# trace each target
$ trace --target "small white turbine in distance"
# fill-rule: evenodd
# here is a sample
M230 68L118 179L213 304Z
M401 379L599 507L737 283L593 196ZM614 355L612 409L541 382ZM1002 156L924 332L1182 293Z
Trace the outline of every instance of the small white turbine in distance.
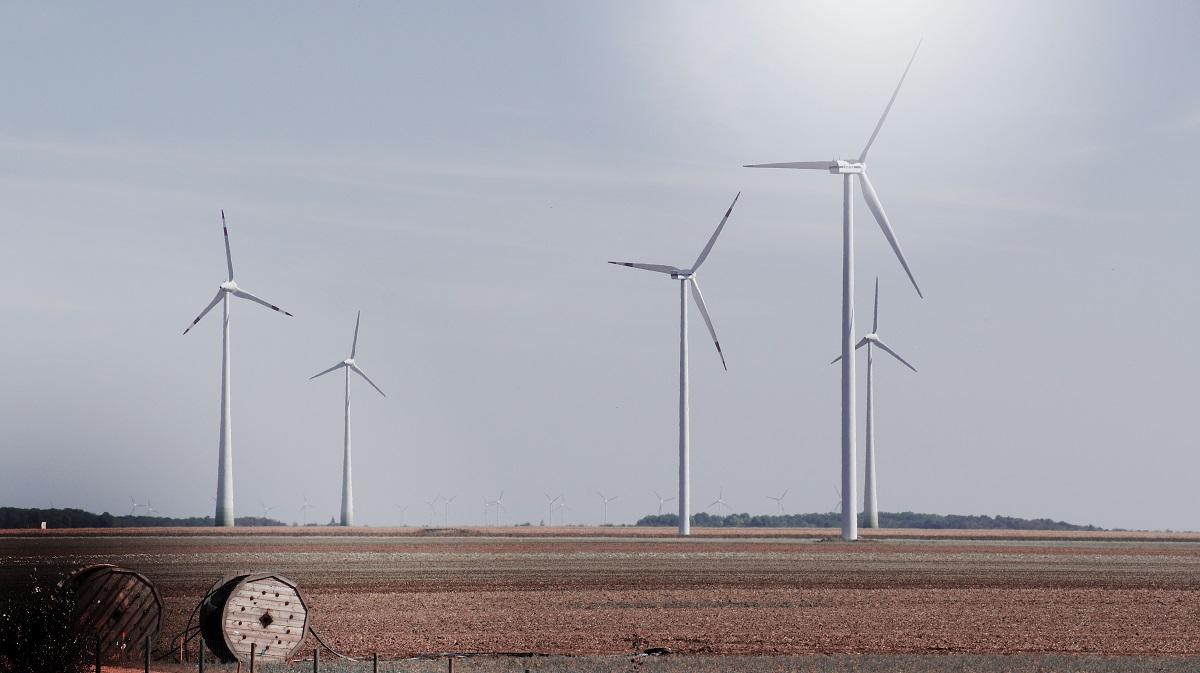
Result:
M722 511L723 509L731 511L732 509L723 498L723 487L720 486L718 498L708 505L709 507L716 506L718 515L722 515Z
M134 497L130 495L131 507L129 516L134 516L138 508L143 507L141 504L137 503Z
M345 369L345 413L343 471L341 510L341 526L354 526L353 488L352 483L350 401L350 371L354 372L360 376L384 397L387 396L362 370L357 364L355 360L357 341L361 316L361 310L357 316L350 356L341 362L310 377L311 380L339 369Z
M853 224L854 178L860 183L867 205L919 296L921 292L877 195L867 175L866 164L867 155L896 99L905 78L915 58L915 50L866 145L857 159L776 163L749 165L745 167L821 170L843 178L843 248L841 354L843 358L841 370L841 427L842 537L846 540L856 540L858 536L858 521L855 513L856 501L856 409L854 359L850 357L854 343L854 231Z
M786 513L782 504L783 500L790 491L790 488L787 488L781 495L777 496L766 496L767 499L770 499L776 502L778 509L778 513L781 515L786 514Z
M553 526L553 516L556 508L556 504L563 499L563 495L561 494L552 498L548 493L544 493L546 499L548 504L548 517L547 526Z
M667 502L673 501L677 498L674 497L664 498L660 493L656 491L652 491L658 502L658 514L661 515L662 513L663 505Z
M399 518L400 516L399 525L401 527L405 527L405 513L409 507L407 504L403 505L399 504L395 504L395 506L399 511Z
M679 401L679 457L678 534L685 536L690 534L690 429L688 345L687 328L688 302L687 297L689 288L697 306L706 324L724 368L728 369L709 313L706 307L696 276L697 272L708 256L740 196L740 191L728 208L718 226L694 263L690 268L680 268L668 265L622 262L609 262L613 264L662 273L680 281L680 329L679 348L680 370Z
M303 502L299 509L301 516L301 525L307 525L308 521L308 511L314 507L309 501L306 495L303 498Z
M867 516L867 525L872 528L879 528L876 478L876 466L873 392L873 348L877 347L890 355L915 373L915 368L880 339L878 331L879 285L876 277L872 331L856 344L855 350L867 346L866 436L865 461L865 509ZM832 363L838 362L842 356L838 356Z
M184 332L185 335L209 312L220 302L223 308L221 402L218 479L214 518L216 526L235 526L233 493L232 440L230 410L231 399L230 382L230 296L248 300L289 316L292 314L240 288L234 280L234 268L232 263L229 234L223 209L221 213L227 262L227 281L221 284L215 296Z
M596 491L602 503L602 525L607 525L608 523L607 510L608 504L616 500L620 496L606 497L602 492Z

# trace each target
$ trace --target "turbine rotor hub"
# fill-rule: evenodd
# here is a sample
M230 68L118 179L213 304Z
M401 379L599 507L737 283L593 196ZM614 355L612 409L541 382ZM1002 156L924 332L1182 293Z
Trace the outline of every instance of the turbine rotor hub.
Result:
M237 283L231 280L220 284L220 289L226 292L235 292L238 288Z
M351 366L351 367L355 365L355 360L352 358L348 358L343 361L343 364L347 366Z

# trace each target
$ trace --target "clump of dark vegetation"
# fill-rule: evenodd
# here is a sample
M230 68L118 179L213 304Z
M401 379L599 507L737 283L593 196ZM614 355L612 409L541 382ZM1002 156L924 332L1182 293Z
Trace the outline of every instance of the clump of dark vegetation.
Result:
M1016 517L977 515L946 515L906 512L879 512L880 527L889 528L939 529L955 530L978 529L1004 530L1099 531L1104 529L1091 525L1080 525L1048 519L1025 519ZM731 514L723 516L701 512L691 516L692 524L699 527L741 527L836 528L841 526L841 516L836 513L817 513L774 515ZM638 526L676 526L679 518L676 514L647 515L637 522ZM865 516L860 516L860 525L866 525Z
M113 515L107 512L97 514L83 510L71 508L38 509L34 508L0 507L0 529L20 529L39 528L43 521L51 529L66 528L112 528L135 527L213 527L215 522L212 517L194 517L178 518L143 515ZM237 517L236 526L284 526L284 522L262 517Z
M48 581L37 574L36 569L27 584L7 587L0 597L0 673L84 673L91 651L89 638L78 626L74 602L68 592L62 591L56 582Z

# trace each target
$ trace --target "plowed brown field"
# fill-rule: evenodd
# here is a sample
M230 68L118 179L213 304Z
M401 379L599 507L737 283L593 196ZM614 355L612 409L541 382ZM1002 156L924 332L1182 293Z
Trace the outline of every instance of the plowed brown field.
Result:
M178 633L205 590L222 575L239 570L276 570L298 581L312 612L312 624L336 648L358 653L377 652L389 657L436 652L536 652L562 654L619 654L661 645L682 652L726 654L899 653L948 652L990 654L1025 652L1200 655L1200 535L879 531L857 544L829 540L832 531L706 530L693 539L678 540L660 529L527 529L439 531L361 529L330 531L319 529L0 531L0 586L19 582L32 567L64 569L102 561L137 569L158 584L167 605L166 635Z

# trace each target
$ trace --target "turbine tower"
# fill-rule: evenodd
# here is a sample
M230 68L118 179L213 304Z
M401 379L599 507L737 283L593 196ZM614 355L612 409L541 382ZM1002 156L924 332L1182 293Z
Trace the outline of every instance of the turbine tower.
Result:
M220 302L223 309L221 399L218 480L215 507L215 526L235 526L233 490L232 441L230 410L231 406L230 381L230 296L248 300L289 316L292 314L240 288L235 281L230 247L229 234L223 210L221 214L227 263L227 281L221 284L215 296L184 332L185 335L209 312Z
M339 369L345 369L345 414L342 492L340 520L341 526L354 526L354 519L351 453L350 387L350 371L355 372L365 380L383 396L386 397L385 393L360 369L355 360L357 341L361 316L361 310L357 316L350 356L341 362L311 377L310 380Z
M708 242L691 268L683 269L666 265L623 262L609 262L614 264L666 274L680 282L680 328L679 349L680 371L679 402L679 440L678 535L685 536L690 534L690 440L689 377L687 325L688 306L687 297L689 287L696 304L706 324L724 368L727 369L722 350L696 278L696 274L712 249L740 195L739 191Z
M919 42L885 109L858 159L844 160L794 162L748 165L752 168L777 168L819 170L842 176L843 188L843 262L842 266L841 393L842 531L843 540L855 540L859 537L856 509L856 439L855 435L856 413L854 359L850 357L854 343L854 250L853 207L854 185L853 178L857 177L861 185L865 201L920 297L920 291L877 195L866 173L867 155L896 99L900 89L920 47Z
M855 345L856 350L866 345L867 351L866 430L865 479L865 509L867 516L867 525L872 528L879 528L876 483L876 466L874 436L873 375L873 348L877 347L893 357L913 371L917 371L914 367L888 346L878 336L878 317L879 297L878 278L876 278L875 287L872 330ZM840 356L832 362L837 363L841 358Z

